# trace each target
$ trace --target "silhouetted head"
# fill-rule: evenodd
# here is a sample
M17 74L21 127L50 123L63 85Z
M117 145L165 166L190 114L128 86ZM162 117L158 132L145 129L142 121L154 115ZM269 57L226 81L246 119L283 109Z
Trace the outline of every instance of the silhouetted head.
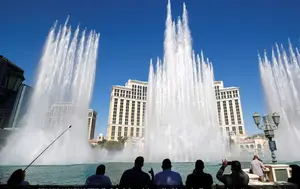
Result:
M300 167L297 165L294 164L289 166L291 169L291 177L295 178L300 177Z
M106 170L105 165L102 164L98 166L96 170L96 175L104 175L105 173L105 168Z
M232 161L231 166L231 171L234 172L238 172L242 171L241 164L239 161Z
M197 160L195 164L195 170L199 171L203 171L204 167L204 162L201 160Z
M15 171L14 171L10 177L7 182L7 185L19 185L23 180L24 182L25 176L25 171L21 170L23 169L19 169Z
M257 155L254 155L253 160L258 159L259 159Z
M142 168L144 164L144 158L141 156L137 157L135 160L134 167L138 168Z
M164 170L171 169L172 166L171 163L170 159L164 159L162 162L162 169Z

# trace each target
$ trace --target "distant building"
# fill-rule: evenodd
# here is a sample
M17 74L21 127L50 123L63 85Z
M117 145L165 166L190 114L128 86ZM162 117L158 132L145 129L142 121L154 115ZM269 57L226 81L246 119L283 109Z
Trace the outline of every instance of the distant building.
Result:
M103 134L101 132L97 138L98 141L102 141L106 139L105 138Z
M127 138L137 139L144 136L144 126L147 96L147 82L134 80L128 80L124 87L117 85L112 87L110 102L107 135L107 140L118 140L119 137L129 137ZM221 131L229 133L232 132L237 135L245 136L245 130L240 96L238 87L224 87L223 81L215 81L215 93L217 102L218 118Z
M55 125L60 123L63 122L65 116L71 115L75 110L75 106L69 103L58 103L60 104L56 104L52 105L48 113L48 120L50 124L51 125ZM94 135L96 122L97 112L91 109L89 109L87 115L88 121L87 119L88 140L90 140L94 139Z
M30 103L31 96L33 92L33 88L25 84L22 84L18 91L18 92L14 106L13 110L11 114L11 118L9 126L11 128L18 128L22 126L22 119L26 114L28 110Z
M229 133L232 132L237 135L240 135L245 136L246 134L244 125L243 114L239 89L238 87L224 87L223 82L224 81L215 81L215 93L217 102L218 118L219 123L221 131Z
M97 112L91 109L89 109L88 114L88 139L90 140L94 139L95 129L96 124Z
M134 80L130 80L123 86L113 86L111 92L108 123L107 134L107 140L113 140L117 141L119 137L138 138L142 137L144 134L144 126L146 105L147 93L147 82L140 81Z
M250 155L251 156L256 155L260 156L264 156L265 155L264 153L268 147L268 141L266 138L257 136L258 137L247 137L236 142L238 143L235 143L239 146L241 153Z

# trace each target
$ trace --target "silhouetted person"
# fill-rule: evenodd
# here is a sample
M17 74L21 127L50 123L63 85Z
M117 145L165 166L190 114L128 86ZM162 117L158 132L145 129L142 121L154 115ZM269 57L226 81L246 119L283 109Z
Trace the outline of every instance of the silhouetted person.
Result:
M156 174L154 178L154 184L158 186L181 186L183 185L181 176L180 174L176 172L171 170L172 167L170 159L164 159L162 163L162 171Z
M298 188L300 187L300 167L297 165L290 165L291 171L291 176L288 180L288 182L295 184L299 187Z
M134 167L131 169L126 170L121 177L120 182L120 188L139 188L150 187L152 183L151 182L150 176L146 173L142 171L142 168L144 164L144 158L140 156L135 159Z
M222 165L218 172L216 176L218 180L224 184L226 188L246 188L249 182L249 176L242 170L241 165L239 161L234 161L230 162L231 166L231 169L232 173L230 174L224 174L223 176L224 171L228 164L228 160L227 162L226 160L222 162Z
M195 168L192 174L189 174L186 181L186 188L188 189L195 188L193 189L200 188L207 189L211 188L211 187L213 183L213 179L211 175L203 172L204 168L204 164L202 160L197 160L195 164Z
M254 155L254 157L252 161L251 162L250 169L252 174L254 174L258 176L259 176L259 179L262 183L264 180L264 173L263 171L265 167L261 160L259 159L257 155Z
M96 174L91 176L87 178L85 185L93 186L97 186L110 187L112 184L110 178L108 176L104 175L105 173L105 165L102 164L98 166L96 170Z
M15 171L14 171L8 180L7 183L8 188L15 188L23 186L28 186L30 185L29 182L25 181L25 171L21 170L23 169L19 169Z

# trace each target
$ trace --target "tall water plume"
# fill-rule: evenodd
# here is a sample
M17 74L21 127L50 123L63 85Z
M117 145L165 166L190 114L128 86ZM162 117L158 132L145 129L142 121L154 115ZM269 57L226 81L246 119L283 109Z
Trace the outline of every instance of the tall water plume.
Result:
M164 57L163 61L157 58L156 71L151 61L150 65L148 91L147 104L145 145L147 157L150 161L160 161L164 158L171 158L171 160L179 162L192 161L199 158L209 161L218 161L226 155L226 146L228 144L222 136L218 122L217 107L214 86L214 77L212 64L209 60L204 58L203 53L199 55L195 55L192 49L192 41L188 23L188 16L185 4L183 4L183 13L182 18L178 18L177 24L172 20L171 9L171 5L169 0L167 8L167 14L164 47Z
M275 133L275 139L277 143L277 147L278 151L276 153L279 160L294 161L294 160L298 161L300 157L300 153L297 149L297 146L300 142L300 127L299 125L300 119L300 55L298 49L293 49L292 45L289 41L288 53L281 44L280 48L277 44L276 48L272 50L271 58L269 59L265 51L263 58L259 57L259 65L261 78L267 109L270 113L275 111L280 113L281 121L279 127Z
M52 27L45 43L43 54L40 61L33 93L27 114L23 119L23 125L21 129L9 138L7 146L1 151L0 158L0 164L27 164L63 131L70 125L74 126L46 151L45 154L38 159L37 164L60 164L85 163L91 159L91 148L88 142L87 114L93 90L95 75L98 46L100 35L94 31L90 31L88 35L86 29L81 33L78 26L73 35L67 19L64 25L60 26L57 32L57 23Z

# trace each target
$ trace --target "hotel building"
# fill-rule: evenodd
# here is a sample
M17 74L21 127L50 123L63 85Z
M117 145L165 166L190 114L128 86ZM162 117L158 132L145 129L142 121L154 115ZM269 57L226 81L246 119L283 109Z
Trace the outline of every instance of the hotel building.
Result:
M72 115L75 110L75 106L69 103L58 103L60 104L55 104L51 106L50 110L49 110L47 118L51 126L62 122L65 116ZM87 116L88 122L87 128L88 132L88 140L92 140L94 137L96 121L97 116L97 112L89 108Z
M96 120L97 116L97 112L91 109L89 109L88 114L88 139L90 140L94 139L95 131Z
M223 82L224 81L215 81L215 93L217 102L218 118L219 123L221 131L223 132L232 133L235 135L240 136L244 136L246 135L245 131L241 101L240 97L239 88L237 87L224 87Z
M124 86L113 86L111 92L108 123L107 134L107 140L118 140L119 137L125 137L136 138L143 137L144 133L144 122L146 106L147 92L147 82L133 80L129 80Z
M113 86L111 92L108 123L107 134L107 140L113 140L117 141L119 137L125 137L136 138L144 136L144 120L146 107L147 91L147 82L133 80L129 80L124 86ZM215 90L217 102L219 124L222 132L233 133L236 135L245 136L245 131L242 110L239 92L239 88L235 87L224 87L222 81L215 81Z

